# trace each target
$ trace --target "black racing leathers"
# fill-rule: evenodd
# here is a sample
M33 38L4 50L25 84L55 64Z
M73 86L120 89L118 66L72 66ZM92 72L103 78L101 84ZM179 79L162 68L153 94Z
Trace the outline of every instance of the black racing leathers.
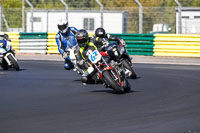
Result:
M110 41L114 41L118 43L116 44L120 44L121 42L120 43L121 38L117 36L112 36L109 34L105 34L107 35L103 38L96 37L95 34L92 38L92 39L96 47L102 51L103 51L106 49L104 48L108 46L108 42Z

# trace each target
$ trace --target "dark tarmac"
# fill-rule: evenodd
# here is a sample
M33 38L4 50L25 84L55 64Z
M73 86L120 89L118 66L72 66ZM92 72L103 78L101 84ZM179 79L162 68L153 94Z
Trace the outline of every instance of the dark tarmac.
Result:
M3 71L0 67L0 133L200 133L200 66L194 65L147 64L138 63L134 64L136 73L139 78L135 80L129 79L132 89L131 93L121 94L115 94L112 90L101 85L89 85L83 86L80 80L80 75L72 71L66 71L63 66L63 62L57 61L37 61L19 60L21 70L17 72L13 70Z

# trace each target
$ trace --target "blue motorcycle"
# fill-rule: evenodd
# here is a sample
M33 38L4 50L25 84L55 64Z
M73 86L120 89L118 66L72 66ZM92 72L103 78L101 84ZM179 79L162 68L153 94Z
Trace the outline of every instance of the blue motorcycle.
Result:
M6 40L4 37L1 41L1 43L5 45L2 45L2 46L2 48L0 43L0 65L4 70L8 70L8 68L13 68L17 71L19 71L19 69L20 69L16 59L14 51L12 49L11 42L10 40Z

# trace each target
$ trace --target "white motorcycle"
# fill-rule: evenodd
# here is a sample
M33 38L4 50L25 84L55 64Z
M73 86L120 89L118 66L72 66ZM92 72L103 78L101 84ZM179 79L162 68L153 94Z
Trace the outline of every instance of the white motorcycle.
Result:
M11 41L6 41L8 40L3 39L3 42L6 43L6 48L4 48L0 47L0 66L5 70L9 69L7 68L13 68L17 70L15 71L19 71L19 69L20 69L18 64L17 61L16 57L15 56L14 52L11 48Z
M77 72L77 73L82 75L84 72L77 64L77 60L75 56L75 51L78 51L79 47L78 44L77 46L70 48L68 48L67 53L69 54L71 62L74 67L73 71Z

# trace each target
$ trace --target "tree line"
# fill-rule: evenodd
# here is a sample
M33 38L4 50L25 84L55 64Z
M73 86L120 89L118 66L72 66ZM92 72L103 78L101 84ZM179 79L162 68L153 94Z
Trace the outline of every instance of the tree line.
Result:
M135 0L100 0L100 1L104 6L105 7L137 7ZM95 8L99 7L95 0L65 0L65 1L69 6L69 8L84 8L82 7L89 8ZM62 2L61 4L60 0L29 0L34 6L36 8L52 8L63 7ZM146 7L162 7L169 6L169 7L173 6L177 6L174 0L139 0L145 8ZM22 0L0 0L0 4L5 8L21 8L22 6ZM196 7L200 6L200 0L179 0L179 1L182 5L183 6L196 6ZM30 7L27 4L26 2L26 7Z

